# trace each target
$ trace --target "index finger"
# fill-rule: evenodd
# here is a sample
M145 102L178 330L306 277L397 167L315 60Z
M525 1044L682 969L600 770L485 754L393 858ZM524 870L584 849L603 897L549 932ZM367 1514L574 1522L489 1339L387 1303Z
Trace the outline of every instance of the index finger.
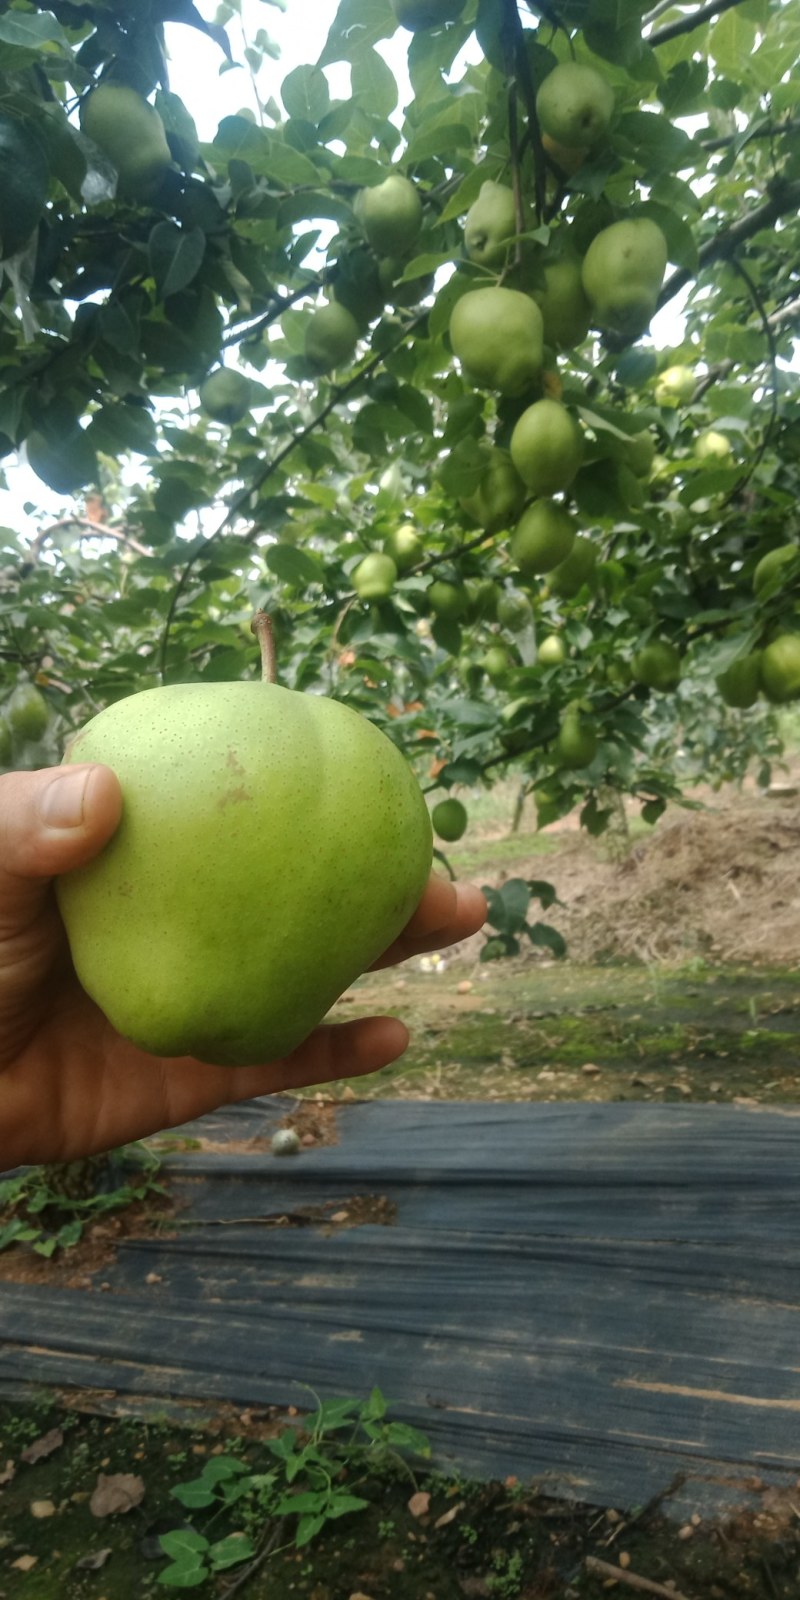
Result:
M402 934L373 965L373 970L379 970L414 955L442 948L461 941L479 930L485 921L488 907L482 893L474 884L454 882L432 873L420 902Z

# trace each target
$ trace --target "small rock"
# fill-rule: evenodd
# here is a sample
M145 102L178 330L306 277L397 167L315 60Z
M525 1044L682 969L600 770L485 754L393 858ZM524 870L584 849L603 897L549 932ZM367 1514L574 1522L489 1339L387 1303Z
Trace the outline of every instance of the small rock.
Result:
M296 1154L300 1148L300 1137L294 1129L284 1128L276 1131L271 1140L271 1150L274 1156L286 1156Z
M315 1136L309 1132L302 1135L301 1143L304 1147L308 1147L312 1146L316 1143Z
M145 1278L145 1283L149 1285L155 1284L163 1282L163 1278L162 1275L155 1272L149 1272Z
M467 994L471 992L473 988L473 984L471 980L463 980L457 984L457 993L462 994Z
M584 1075L590 1076L599 1074L602 1070L601 1067L593 1063L584 1063L581 1070Z
M31 1515L38 1520L42 1520L55 1515L56 1509L55 1505L50 1499L31 1501L29 1508Z
M695 1529L691 1524L687 1524L678 1529L678 1538L684 1542L693 1536Z
M349 1214L347 1210L341 1210L332 1214L330 1220L335 1223L341 1223L348 1220Z
M428 1511L431 1497L429 1492L423 1491L419 1491L412 1495L407 1504L410 1514L416 1518L425 1515Z

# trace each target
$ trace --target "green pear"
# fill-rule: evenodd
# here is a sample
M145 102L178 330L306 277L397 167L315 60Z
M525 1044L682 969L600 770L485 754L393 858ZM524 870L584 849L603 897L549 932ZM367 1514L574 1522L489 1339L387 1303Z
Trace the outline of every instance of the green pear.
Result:
M23 679L18 682L5 704L4 716L13 736L26 743L36 742L44 735L51 717L46 700L40 692L30 681Z
M768 551L759 561L753 574L753 592L757 598L768 586L778 588L778 580L782 575L785 568L795 561L800 554L800 547L796 544L786 544Z
M761 685L761 651L755 651L735 661L722 673L717 676L716 682L721 698L726 705L734 708L745 709L753 706L758 698Z
M118 172L120 195L143 200L152 199L173 163L162 120L156 109L132 88L121 84L105 83L92 90L81 106L81 129L103 152Z
M576 595L591 576L596 564L597 550L593 542L585 536L577 536L569 554L548 576L548 585L551 593L561 598L568 599Z
M556 741L555 752L558 763L561 767L573 770L581 769L591 764L597 754L598 742L594 729L585 717L580 716L577 712L570 710L566 714L562 722Z
M434 831L440 839L446 842L456 842L464 835L468 822L468 815L464 804L453 796L437 803L432 812L432 823Z
M465 7L466 0L391 0L392 8L399 24L412 32L426 31L444 26L445 23L458 20Z
M481 664L492 682L497 682L503 678L513 664L511 655L505 645L497 643L490 646L483 655Z
M367 555L355 569L352 575L353 584L357 594L363 600L378 600L387 598L391 592L398 577L398 569L393 559L388 554L374 552Z
M393 560L398 571L405 571L412 567L421 559L423 552L422 543L412 524L405 523L389 532L384 541L384 551Z
M559 505L549 499L539 499L526 509L517 525L511 540L510 551L512 559L523 574L530 575L546 573L559 565L569 554L575 541L577 527L573 518Z
M423 213L419 193L411 181L399 173L392 173L380 184L360 191L354 204L355 214L369 243L379 256L400 258L409 256L421 229Z
M428 877L433 849L429 812L412 771L390 739L352 709L333 700L264 683L241 681L174 685L145 691L117 702L92 719L70 746L66 762L102 762L115 770L123 793L123 817L118 831L96 860L59 878L56 891L78 979L115 1028L138 1047L161 1057L190 1057L230 1067L285 1057L307 1037L340 994L394 941L418 903Z
M582 282L586 294L593 307L594 321L599 328L629 339L636 338L646 330L655 312L668 261L667 245L663 232L651 218L643 216L615 223L598 233L587 250L582 269Z
M517 590L506 590L499 599L497 604L496 615L499 625L515 633L522 632L532 624L533 614L531 605L526 595Z
M483 183L478 197L467 213L464 229L464 246L469 259L484 267L502 267L507 260L510 247L518 230L514 195L512 189L488 179Z
M773 703L782 704L800 697L800 634L782 634L775 638L763 651L760 664L761 686L768 699Z
M359 337L359 327L355 318L348 309L337 301L332 301L313 312L306 325L305 336L305 357L312 367L321 374L327 373L342 365L349 363L354 355Z
M717 430L709 429L700 433L695 441L694 454L697 459L707 461L712 460L724 461L729 460L733 453L732 444L728 437Z
M517 396L529 388L541 371L543 356L543 327L541 311L528 296L516 290L499 287L484 287L464 294L456 304L451 316L449 330L452 349L470 381L477 386L498 390L502 395Z
M626 463L637 478L649 478L656 454L656 441L650 430L644 430L630 437L629 443L626 448Z
M202 409L213 419L232 426L242 420L249 410L252 393L251 383L244 374L228 368L220 367L210 374L200 386L199 396Z
M631 662L631 669L633 677L636 681L652 689L663 692L671 692L677 687L681 677L681 658L677 649L669 641L655 640L646 645L635 654Z
M557 65L543 81L536 96L536 110L541 128L552 140L569 149L589 149L597 145L608 132L615 105L613 90L600 73L591 66L571 61Z
M460 498L459 503L468 516L490 533L499 532L515 524L520 514L526 499L525 487L507 452L492 446L483 446L480 451L485 463L485 469L477 489L468 496Z
M469 594L465 586L441 579L436 579L428 587L427 594L430 607L436 616L443 620L456 621L462 618L469 609Z
M675 406L686 403L692 398L696 382L693 370L685 365L674 365L664 370L657 379L655 391L656 402L661 406Z
M562 638L555 633L544 637L537 650L537 661L544 666L555 666L565 662L567 653L565 645Z
M0 717L0 768L4 769L10 766L12 759L13 746L11 730L8 723L4 717Z
M465 579L465 586L468 596L468 616L471 621L492 621L497 619L500 591L496 582L490 578Z
M524 482L536 496L548 496L567 488L579 469L583 456L583 440L580 428L570 412L557 400L546 398L535 402L524 411L515 425L509 444L512 461Z
M543 269L545 282L543 288L532 290L532 298L539 306L543 319L545 344L559 351L572 349L582 344L588 334L591 317L591 307L583 287L581 261L577 258L565 257L546 264Z

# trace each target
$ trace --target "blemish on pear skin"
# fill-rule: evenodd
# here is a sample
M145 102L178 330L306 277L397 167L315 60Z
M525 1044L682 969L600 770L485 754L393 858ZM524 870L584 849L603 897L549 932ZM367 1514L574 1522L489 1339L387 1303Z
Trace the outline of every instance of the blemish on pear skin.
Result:
M222 810L229 804L241 803L250 801L253 797L243 784L239 788L230 790L221 796L217 802L217 808Z
M230 768L238 774L244 774L244 768L239 761L235 751L229 747L226 758L226 766Z

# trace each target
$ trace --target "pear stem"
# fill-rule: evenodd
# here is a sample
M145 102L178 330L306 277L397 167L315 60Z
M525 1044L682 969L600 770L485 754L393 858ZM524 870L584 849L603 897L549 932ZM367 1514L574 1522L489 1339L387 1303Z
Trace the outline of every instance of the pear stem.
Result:
M271 620L265 612L259 610L254 616L251 622L251 632L258 638L261 654L261 680L265 683L277 683L277 663L275 645Z

